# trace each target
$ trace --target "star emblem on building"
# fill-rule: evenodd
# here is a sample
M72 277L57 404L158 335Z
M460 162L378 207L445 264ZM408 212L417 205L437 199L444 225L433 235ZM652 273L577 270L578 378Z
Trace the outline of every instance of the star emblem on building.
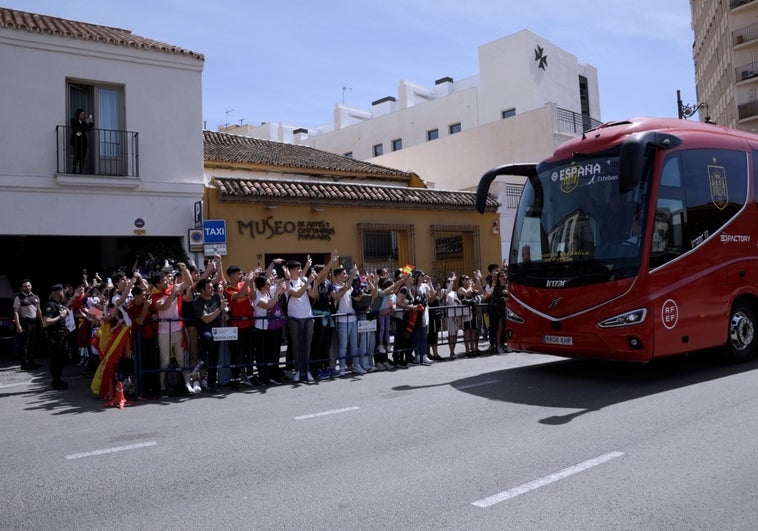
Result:
M546 70L547 64L547 56L544 52L544 49L538 44L535 50L535 62L538 62L538 68Z

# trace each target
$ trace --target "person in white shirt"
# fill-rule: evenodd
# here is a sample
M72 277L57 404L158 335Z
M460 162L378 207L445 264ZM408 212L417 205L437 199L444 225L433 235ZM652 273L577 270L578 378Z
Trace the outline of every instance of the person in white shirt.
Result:
M338 376L344 376L347 363L352 361L352 372L361 375L366 373L358 359L357 318L352 303L352 283L357 274L357 265L354 265L349 274L343 267L334 268L333 277L334 282L331 294L332 298L337 304L337 314L335 318L337 323L338 355L340 366Z

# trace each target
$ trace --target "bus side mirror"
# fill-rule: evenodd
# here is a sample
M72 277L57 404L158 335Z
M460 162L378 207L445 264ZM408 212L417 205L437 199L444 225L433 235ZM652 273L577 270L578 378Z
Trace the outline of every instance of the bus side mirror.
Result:
M649 154L647 150L650 145L663 151L677 147L682 143L682 139L674 135L652 131L646 131L631 135L621 144L619 166L619 190L621 194L628 192L640 183L647 163Z
M536 170L537 164L533 163L525 163L523 164L508 164L496 167L490 170L483 175L480 180L477 188L476 201L476 210L483 214L485 210L490 186L496 177L502 175L508 175L523 176L529 178L536 176Z

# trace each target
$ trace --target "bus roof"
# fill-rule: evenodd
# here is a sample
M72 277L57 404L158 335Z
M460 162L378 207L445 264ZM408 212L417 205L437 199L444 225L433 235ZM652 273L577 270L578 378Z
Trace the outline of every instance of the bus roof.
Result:
M614 146L630 135L640 132L658 130L675 135L701 132L729 136L747 141L758 150L758 135L713 124L669 118L636 117L627 120L608 122L604 123L596 128L585 131L581 136L572 139L559 146L549 160L565 159L571 157L574 153L595 152Z

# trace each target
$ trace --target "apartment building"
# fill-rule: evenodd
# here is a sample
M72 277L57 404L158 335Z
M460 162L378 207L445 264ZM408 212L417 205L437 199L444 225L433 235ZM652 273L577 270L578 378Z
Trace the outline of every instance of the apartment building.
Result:
M558 145L587 129L600 124L600 109L597 70L591 65L579 63L576 57L533 32L524 30L478 47L479 73L457 80L447 76L437 79L431 87L404 80L400 81L397 94L384 96L372 102L370 110L335 104L333 123L309 130L299 126L274 122L258 125L231 126L222 130L236 134L304 145L393 168L418 174L429 187L447 190L473 190L482 174L493 167L506 163L539 161L551 154ZM508 248L513 218L523 183L523 179L514 177L492 186L502 206L500 232L503 249Z
M693 56L695 67L695 77L698 101L690 103L690 110L698 108L701 120L705 120L706 114L713 121L721 125L747 131L758 132L758 2L751 0L729 0L714 2L707 0L691 0L692 28L694 33Z

